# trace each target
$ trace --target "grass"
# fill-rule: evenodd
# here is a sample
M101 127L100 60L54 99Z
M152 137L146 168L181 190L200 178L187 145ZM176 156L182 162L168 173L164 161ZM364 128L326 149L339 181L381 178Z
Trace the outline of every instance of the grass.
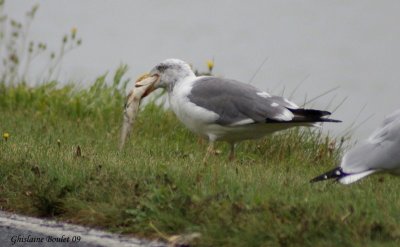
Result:
M309 179L336 165L342 153L341 142L308 129L294 129L256 141L245 142L238 146L237 159L233 164L227 161L228 145L218 144L223 154L210 158L208 166L201 163L207 144L202 143L179 123L173 114L151 103L141 113L126 149L121 152L117 150L119 133L122 118L123 92L126 84L121 78L127 68L121 68L116 74L112 83L106 83L105 76L101 77L88 89L77 89L73 86L57 87L55 82L31 88L23 84L12 86L0 85L0 133L9 132L9 139L0 141L0 207L4 210L36 216L49 217L120 233L151 238L167 238L173 235L200 233L200 237L192 241L193 245L202 246L398 246L400 242L399 179L389 176L374 176L351 186L344 186L334 183L308 184Z

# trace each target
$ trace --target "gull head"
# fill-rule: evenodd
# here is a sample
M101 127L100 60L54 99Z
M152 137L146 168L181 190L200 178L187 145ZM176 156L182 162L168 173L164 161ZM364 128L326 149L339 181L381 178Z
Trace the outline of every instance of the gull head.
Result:
M176 83L188 77L194 77L195 75L190 66L185 62L181 60L177 59L166 59L160 63L155 66L151 71L149 75L159 78L154 84L154 88L165 88L171 91Z

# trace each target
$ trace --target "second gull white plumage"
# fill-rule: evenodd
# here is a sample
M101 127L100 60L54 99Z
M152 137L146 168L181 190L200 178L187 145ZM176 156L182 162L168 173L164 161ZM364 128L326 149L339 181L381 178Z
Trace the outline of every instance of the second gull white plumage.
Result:
M386 118L381 125L381 126L376 129L367 140L365 140L358 145L348 151L343 157L340 166L312 179L311 182L316 182L331 179L335 179L343 184L349 184L357 181L371 174L379 172L385 172L400 175L400 110L397 110Z

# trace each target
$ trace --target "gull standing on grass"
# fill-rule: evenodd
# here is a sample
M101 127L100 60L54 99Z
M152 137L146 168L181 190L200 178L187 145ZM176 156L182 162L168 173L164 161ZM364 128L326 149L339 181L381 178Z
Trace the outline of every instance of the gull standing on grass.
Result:
M190 130L209 140L209 146L204 159L204 163L209 155L214 150L213 145L215 141L227 141L230 145L229 160L234 159L234 152L235 144L243 140L260 138L268 134L281 130L297 126L314 126L318 122L341 122L337 120L326 118L331 112L300 108L294 103L282 97L272 95L250 85L233 80L210 76L196 76L189 65L184 61L177 59L168 59L154 66L148 77L153 78L153 84L147 90L145 95L158 88L165 88L168 93L170 106L180 121ZM140 87L140 81L135 86Z
M397 110L386 118L378 129L375 130L369 138L347 152L343 157L340 166L319 176L314 178L309 182L315 182L330 179L335 179L343 184L349 184L357 181L367 176L377 172L388 172L396 175L400 175L400 110Z

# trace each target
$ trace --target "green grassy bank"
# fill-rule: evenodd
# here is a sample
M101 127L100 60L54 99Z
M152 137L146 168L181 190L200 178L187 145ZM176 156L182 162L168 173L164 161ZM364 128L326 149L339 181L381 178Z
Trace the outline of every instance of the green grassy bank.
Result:
M223 144L216 146L222 150L222 155L211 157L207 165L201 164L207 143L202 143L179 123L171 112L164 111L155 105L149 104L140 115L125 151L117 150L124 101L121 74L116 73L114 83L106 84L103 76L91 88L78 90L71 86L59 87L49 84L31 88L24 85L10 86L0 85L0 133L10 133L7 142L3 137L0 142L0 207L4 210L42 217L50 217L84 225L93 226L115 232L151 238L165 238L178 234L201 233L191 244L198 246L398 246L400 242L400 180L390 176L374 176L351 186L344 186L334 183L308 184L309 179L336 165L342 152L339 143L314 131L295 129L257 141L243 143L237 147L237 160L231 164L227 160L228 147Z

